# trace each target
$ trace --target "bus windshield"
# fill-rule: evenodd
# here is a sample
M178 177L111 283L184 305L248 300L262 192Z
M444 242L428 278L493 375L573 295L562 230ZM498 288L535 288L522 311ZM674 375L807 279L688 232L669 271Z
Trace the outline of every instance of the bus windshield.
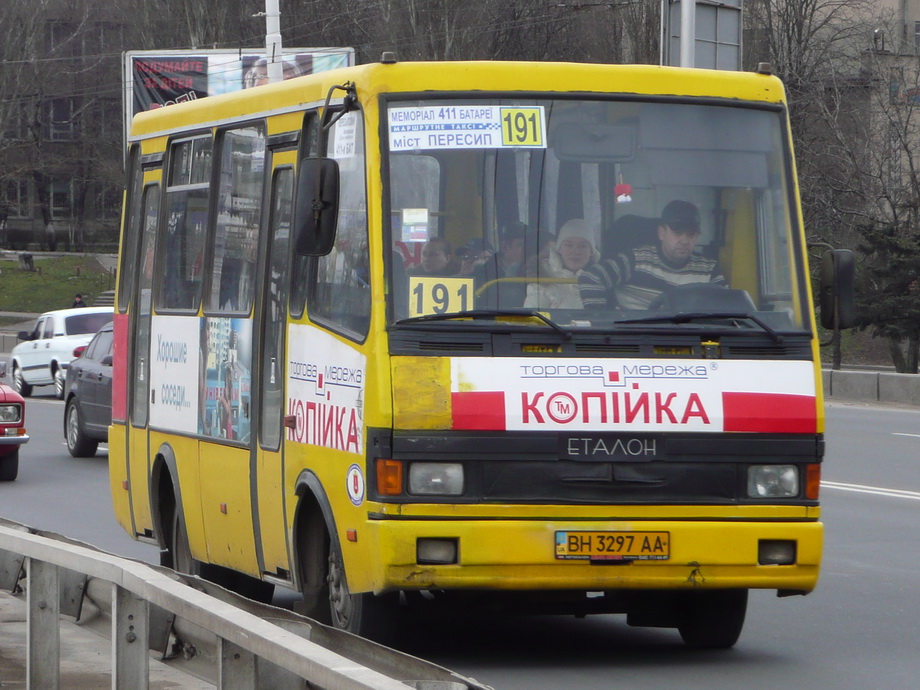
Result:
M390 100L387 110L387 175L391 250L390 285L392 321L405 324L469 312L503 314L537 311L557 324L577 329L611 329L639 323L650 328L693 328L702 319L732 321L732 326L779 332L804 332L810 325L796 266L798 226L782 109L772 106L744 107L694 100L620 98L616 100L477 98L458 97L433 100ZM443 321L448 328L484 327L483 320L459 318ZM545 328L544 319L530 318L519 323Z

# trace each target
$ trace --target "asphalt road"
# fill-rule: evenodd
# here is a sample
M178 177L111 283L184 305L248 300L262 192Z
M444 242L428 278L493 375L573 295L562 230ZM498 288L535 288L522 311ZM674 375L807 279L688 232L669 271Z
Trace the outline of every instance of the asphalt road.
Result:
M916 640L920 638L920 600L916 573L920 564L920 536L915 528L920 516L920 410L836 403L828 406L828 446L822 494L826 539L824 565L818 589L810 596L779 599L769 592L753 592L745 630L737 647L727 652L696 652L685 649L675 631L629 628L621 616L601 616L584 619L548 617L515 618L481 615L474 618L416 618L414 627L397 641L397 648L435 662L501 690L555 688L771 688L915 688L920 671ZM132 541L113 520L104 445L95 459L71 459L63 443L63 405L39 388L29 404L26 422L33 439L23 450L18 481L0 485L0 516L76 538L121 555L157 563L156 548Z

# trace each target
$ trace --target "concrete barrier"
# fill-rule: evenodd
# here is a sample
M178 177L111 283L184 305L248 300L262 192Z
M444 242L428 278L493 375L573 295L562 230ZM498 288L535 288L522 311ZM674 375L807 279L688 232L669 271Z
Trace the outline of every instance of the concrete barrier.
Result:
M879 401L881 401L911 405L920 405L920 375L890 373L880 372L878 382Z
M830 379L830 397L837 399L852 400L879 400L879 372L865 371L832 371Z
M920 375L896 373L892 371L880 370L825 370L821 373L825 399L829 401L852 401L874 403L886 403L916 406L920 407Z
M19 341L15 333L0 333L0 353L10 353L15 345L19 343Z

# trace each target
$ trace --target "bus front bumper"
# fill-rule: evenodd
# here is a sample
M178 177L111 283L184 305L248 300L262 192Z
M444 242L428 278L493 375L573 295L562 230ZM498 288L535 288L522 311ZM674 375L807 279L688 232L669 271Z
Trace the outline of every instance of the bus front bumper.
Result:
M817 521L785 522L763 521L615 521L453 520L439 521L403 520L368 521L366 533L385 566L380 570L366 567L348 567L351 591L383 591L421 589L536 590L572 590L730 588L776 589L792 593L807 593L817 585L823 541L823 525ZM583 554L564 553L567 539L598 541L598 536L610 551L585 560ZM615 553L619 545L644 541L653 546L638 558L624 558ZM782 564L763 563L774 545L793 557ZM450 561L452 543L455 548L454 562L432 562L432 558Z

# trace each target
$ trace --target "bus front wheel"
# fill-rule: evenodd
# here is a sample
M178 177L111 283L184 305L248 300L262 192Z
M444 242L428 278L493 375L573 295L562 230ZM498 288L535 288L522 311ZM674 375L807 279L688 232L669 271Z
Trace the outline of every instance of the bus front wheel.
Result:
M349 589L341 556L336 549L330 549L327 582L332 623L334 627L380 642L387 642L395 632L399 593L376 595L372 593L352 594Z
M748 599L748 590L744 589L731 590L707 590L684 593L678 605L678 631L687 646L697 649L726 649L734 646L740 636L745 618Z

